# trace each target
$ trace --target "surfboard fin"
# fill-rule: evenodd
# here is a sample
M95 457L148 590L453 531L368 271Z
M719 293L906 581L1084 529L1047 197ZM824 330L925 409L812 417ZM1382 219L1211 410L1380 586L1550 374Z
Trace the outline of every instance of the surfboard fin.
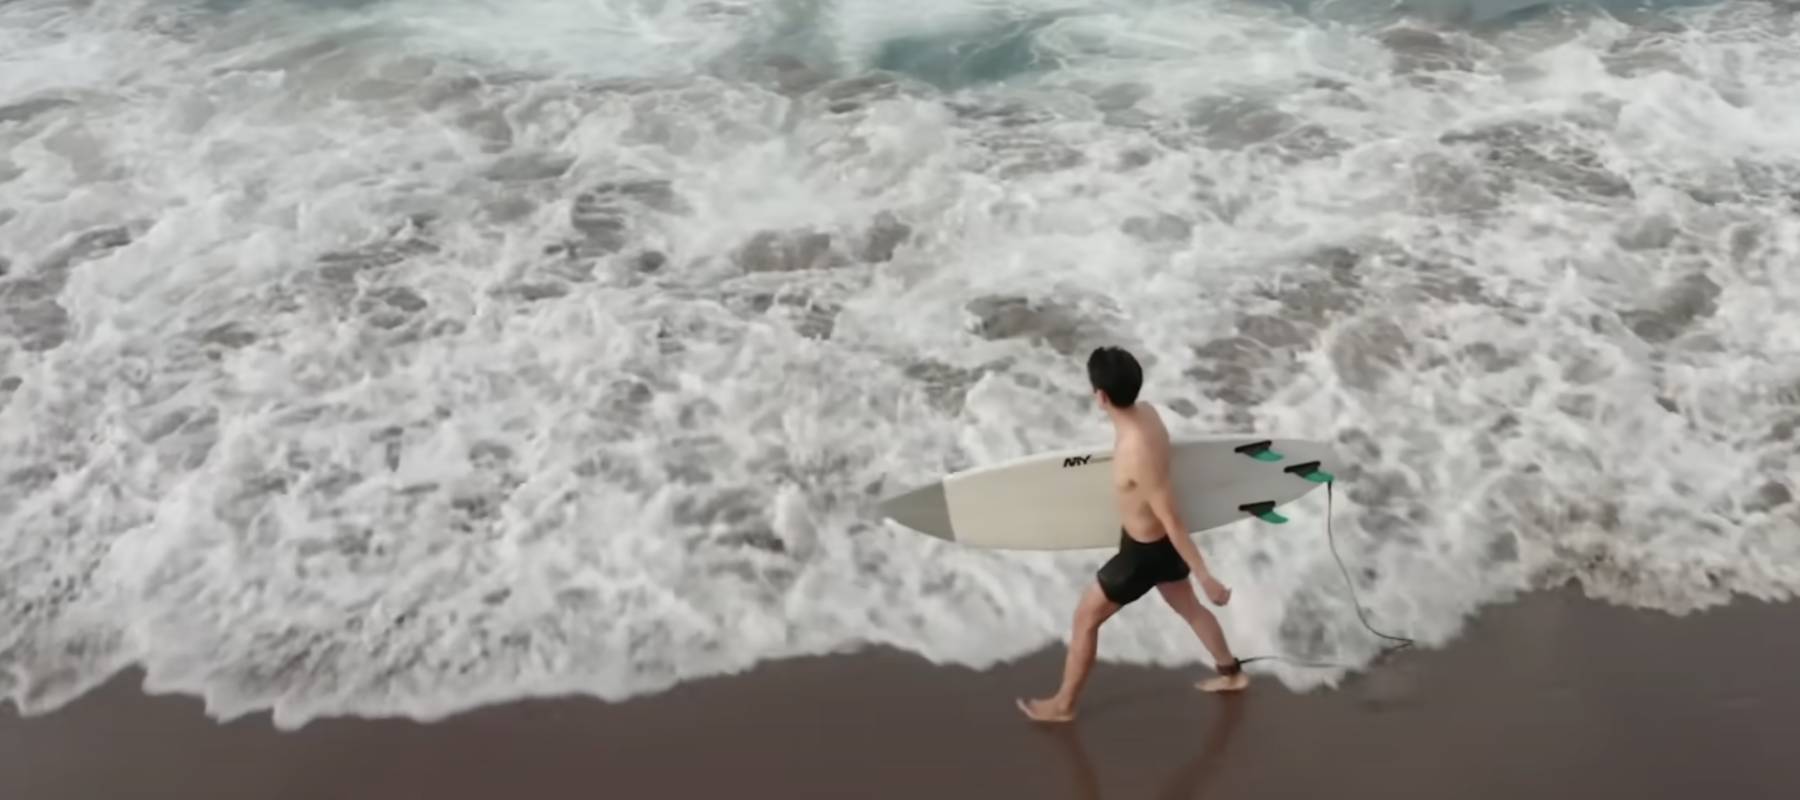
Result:
M1310 461L1285 468L1283 472L1295 474L1304 479L1314 483L1331 483L1334 479L1333 475L1320 469L1320 461Z
M1257 460L1267 462L1274 462L1282 459L1283 455L1270 449L1272 445L1272 441L1262 440L1234 448L1234 452L1246 455Z
M1240 505L1238 509L1271 524L1281 524L1287 522L1287 518L1273 511L1276 505L1275 501L1263 501Z

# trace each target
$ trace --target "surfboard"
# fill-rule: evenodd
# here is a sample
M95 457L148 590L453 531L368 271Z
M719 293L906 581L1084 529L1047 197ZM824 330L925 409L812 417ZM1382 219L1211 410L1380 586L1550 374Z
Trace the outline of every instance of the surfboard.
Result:
M1023 550L1057 550L1117 547L1121 523L1112 486L1111 447L1058 449L959 472L880 501L882 515L916 532L974 547ZM1190 534L1249 519L1285 522L1273 509L1297 499L1327 482L1338 463L1327 443L1301 439L1274 439L1250 435L1220 435L1174 439L1171 465L1179 513Z

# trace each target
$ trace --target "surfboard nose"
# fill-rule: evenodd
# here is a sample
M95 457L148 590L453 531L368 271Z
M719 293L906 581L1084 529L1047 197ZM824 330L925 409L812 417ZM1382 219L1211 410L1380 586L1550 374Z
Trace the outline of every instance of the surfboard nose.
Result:
M955 535L943 484L940 480L885 500L880 505L881 513L901 524L922 533L946 540L955 540Z

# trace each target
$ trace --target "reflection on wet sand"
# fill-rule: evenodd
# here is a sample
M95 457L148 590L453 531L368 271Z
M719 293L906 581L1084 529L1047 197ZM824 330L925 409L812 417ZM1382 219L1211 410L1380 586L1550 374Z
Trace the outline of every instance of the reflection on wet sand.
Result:
M1160 800L1190 800L1201 796L1201 790L1216 774L1222 762L1221 758L1241 722L1247 697L1241 696L1220 696L1218 713L1212 716L1212 722L1198 752L1169 776L1156 796ZM1069 783L1077 800L1100 800L1104 797L1098 775L1080 734L1078 724L1042 726L1043 735L1056 745L1069 770Z

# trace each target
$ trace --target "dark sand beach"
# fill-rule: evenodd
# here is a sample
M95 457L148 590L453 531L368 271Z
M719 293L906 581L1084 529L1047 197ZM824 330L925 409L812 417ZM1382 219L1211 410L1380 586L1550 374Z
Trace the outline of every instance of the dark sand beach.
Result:
M132 672L53 714L21 720L9 707L0 718L0 797L16 800L148 797L192 798L777 797L1283 798L1800 798L1800 743L1793 722L1800 713L1800 605L1750 601L1682 618L1606 606L1562 589L1489 610L1449 649L1407 651L1336 689L1295 695L1268 679L1240 697L1213 697L1188 688L1200 673L1104 665L1095 672L1083 716L1074 726L1038 727L1023 720L1011 704L1016 694L1049 689L1057 675L1060 648L990 671L944 668L892 651L788 661L614 705L588 699L542 700L492 706L438 721L329 719L287 733L274 729L265 713L218 725L192 697L143 695Z

